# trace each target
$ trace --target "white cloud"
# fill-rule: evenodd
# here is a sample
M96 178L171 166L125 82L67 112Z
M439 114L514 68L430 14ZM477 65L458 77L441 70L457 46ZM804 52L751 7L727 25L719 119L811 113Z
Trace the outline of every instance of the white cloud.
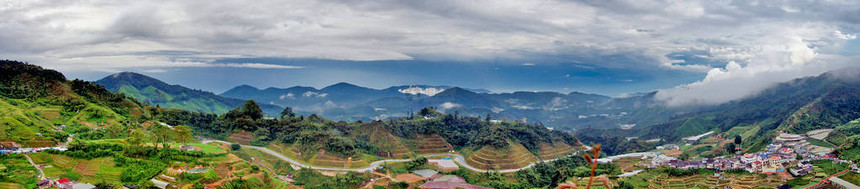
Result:
M515 106L511 106L514 108L524 110L531 110L536 109L536 108L524 105L513 105Z
M444 91L446 89L442 88L438 88L430 87L424 88L415 86L411 86L411 87L404 89L397 90L401 93L416 95L417 94L423 94L429 96L434 96L434 95Z
M295 95L292 93L289 93L279 96L279 100L291 99L295 99Z
M462 105L450 102L446 102L441 104L440 103L440 107L446 110L449 109L460 107Z
M321 93L309 91L306 92L302 94L302 96L307 98L308 97L324 98L327 97L328 94L326 93ZM289 95L293 94L291 93L287 94Z
M836 40L844 37L838 35L842 32L828 32L816 29L817 25L807 25L795 28L787 29L785 32L755 41L762 44L759 49L752 51L748 60L740 62L731 61L723 68L716 68L709 70L703 80L669 89L661 90L657 93L656 98L671 106L675 106L695 104L717 104L739 99L753 95L777 83L801 77L818 75L826 71L851 66L856 66L857 57L845 57L828 54L823 56L815 46L830 45L836 45L842 40Z

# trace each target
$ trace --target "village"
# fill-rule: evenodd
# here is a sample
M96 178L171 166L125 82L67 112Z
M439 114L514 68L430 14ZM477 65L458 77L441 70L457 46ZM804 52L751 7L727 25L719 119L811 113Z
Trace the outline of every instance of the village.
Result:
M860 174L860 170L854 162L839 159L833 154L831 149L809 144L807 140L811 136L783 133L779 133L763 151L748 153L741 153L739 146L735 155L710 158L703 157L697 160L683 160L665 155L659 152L649 152L633 153L598 159L598 163L609 163L624 158L640 158L647 161L642 161L640 167L655 168L663 166L684 170L699 169L706 169L719 171L712 176L721 177L720 172L745 172L777 176L783 182L810 174L815 174L816 179L829 176L823 173L815 171L815 167L812 162L818 160L826 160L836 164L848 164L850 171ZM845 188L858 188L858 186L835 177L821 180ZM713 132L709 132L702 135L685 138L686 142L693 142ZM658 147L658 149L678 149L680 145L671 144ZM630 177L642 171L638 170L618 175L618 177Z

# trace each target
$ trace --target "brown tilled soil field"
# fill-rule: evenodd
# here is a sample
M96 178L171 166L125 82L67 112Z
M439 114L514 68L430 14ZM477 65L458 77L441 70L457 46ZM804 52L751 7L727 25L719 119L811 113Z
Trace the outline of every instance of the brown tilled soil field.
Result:
M228 138L234 142L241 144L248 145L250 145L250 141L252 140L253 136L253 134L245 131L241 131L231 134Z

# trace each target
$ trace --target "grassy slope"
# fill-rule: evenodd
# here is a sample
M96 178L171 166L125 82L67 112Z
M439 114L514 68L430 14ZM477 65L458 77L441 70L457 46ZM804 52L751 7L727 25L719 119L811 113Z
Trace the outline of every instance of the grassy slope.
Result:
M144 101L150 101L157 105L167 108L174 108L192 111L206 112L219 113L217 114L225 113L234 107L231 106L218 101L214 99L195 97L190 96L185 93L177 94L174 96L152 86L149 86L142 89L138 89L130 85L122 85L117 92L125 94L128 96Z
M28 161L23 155L16 154L14 155L0 155L0 176L0 188L35 188L38 176L38 172Z
M14 141L19 143L24 146L41 146L35 142L50 140L54 142L63 142L64 138L57 139L49 137L51 135L61 135L54 130L57 126L66 125L72 128L76 127L95 126L106 127L118 125L118 122L126 119L126 117L118 114L109 108L91 103L86 103L85 108L75 113L62 111L64 107L38 101L34 102L30 100L16 99L12 99L0 96L0 132L0 141ZM36 136L36 133L42 133L42 137Z
M701 118L695 117L697 118L692 118L687 120L679 127L675 128L674 133L678 136L684 136L682 137L699 135L707 132L712 127L713 123L709 118Z

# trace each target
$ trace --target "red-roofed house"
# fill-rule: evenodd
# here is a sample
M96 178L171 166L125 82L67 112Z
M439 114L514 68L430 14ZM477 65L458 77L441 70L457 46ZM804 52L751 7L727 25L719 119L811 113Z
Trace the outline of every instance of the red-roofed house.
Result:
M444 175L438 174L431 177L431 181L425 183L420 186L419 185L419 189L456 189L460 188L467 189L490 189L490 188L469 184L461 177L453 175Z

